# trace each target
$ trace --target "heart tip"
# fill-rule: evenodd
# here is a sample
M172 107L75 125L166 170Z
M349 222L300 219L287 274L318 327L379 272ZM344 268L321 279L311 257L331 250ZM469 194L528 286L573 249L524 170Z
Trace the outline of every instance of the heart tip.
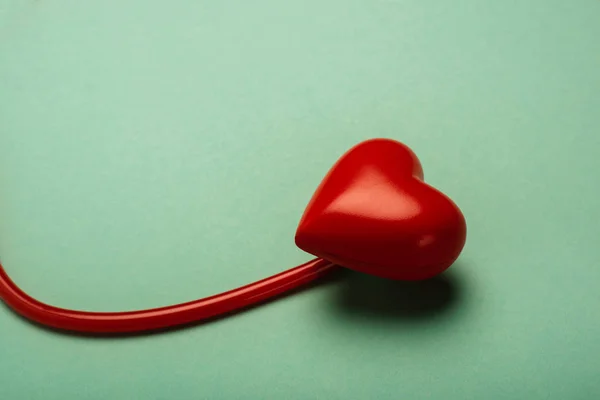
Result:
M295 236L295 243L298 248L305 252L317 257L321 257L316 250L315 242L317 242L316 235L311 231L307 225L303 223L298 229Z
M308 253L310 253L311 252L307 250L307 246L306 245L309 240L305 234L301 231L298 231L295 236L295 243L298 248Z

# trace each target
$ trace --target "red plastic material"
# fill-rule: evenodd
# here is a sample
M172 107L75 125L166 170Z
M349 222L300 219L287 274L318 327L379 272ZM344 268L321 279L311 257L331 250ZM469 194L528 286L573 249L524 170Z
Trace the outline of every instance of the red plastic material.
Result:
M271 277L231 291L191 302L167 307L139 311L107 313L85 312L58 308L42 303L23 292L8 276L0 264L0 297L16 312L37 323L57 329L87 333L101 333L108 334L141 332L168 328L204 320L242 309L296 288L327 274L335 266L328 261L317 259Z
M360 144L348 152L333 168L317 190L302 219L296 237L296 244L305 251L343 266L366 273L397 280L422 280L438 275L452 265L463 249L466 238L466 224L463 214L449 198L423 181L423 170L417 157L408 147L396 141L385 139L374 139Z
M462 250L466 240L466 225L462 213L450 199L423 182L423 172L419 161L411 150L399 142L383 139L374 139L357 145L344 156L329 173L313 197L296 233L296 242L300 248L320 258L271 277L231 291L187 303L149 310L101 313L70 310L47 305L26 294L12 281L0 264L0 298L17 313L37 323L57 329L93 334L132 333L163 329L201 321L233 312L264 301L324 276L339 265L367 273L393 279L414 280L430 278L444 271L454 262Z

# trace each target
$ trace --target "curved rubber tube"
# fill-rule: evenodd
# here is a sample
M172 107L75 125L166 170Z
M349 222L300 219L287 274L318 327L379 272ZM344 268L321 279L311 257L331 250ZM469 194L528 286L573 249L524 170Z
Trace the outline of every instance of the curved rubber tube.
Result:
M56 329L91 334L116 334L135 333L169 328L201 321L245 308L299 287L323 276L336 267L333 263L320 259L316 259L309 262L273 276L233 290L194 301L160 308L127 312L89 312L72 310L55 307L41 302L28 295L13 282L0 263L0 298L11 308L20 315L37 323Z

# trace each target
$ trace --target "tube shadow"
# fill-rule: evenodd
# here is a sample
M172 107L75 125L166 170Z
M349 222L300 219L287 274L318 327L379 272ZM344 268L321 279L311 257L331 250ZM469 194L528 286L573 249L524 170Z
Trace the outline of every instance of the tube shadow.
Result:
M332 285L337 283L344 279L345 273L343 269L339 268L334 270L322 278L298 288L273 297L260 303L255 304L227 313L214 317L195 322L172 327L140 332L126 333L87 333L62 330L40 324L24 317L13 310L0 299L0 307L4 307L16 318L20 320L24 323L51 334L63 336L69 336L73 338L90 339L107 340L111 339L120 340L131 338L147 337L179 332L191 328L209 324L213 324L239 314L250 312L257 308L264 307L270 303L276 302L313 289Z
M274 301L284 299L315 288L325 286L333 293L332 306L335 312L343 315L373 320L381 320L402 322L420 320L428 320L455 307L461 296L461 286L455 275L448 272L440 276L424 281L414 282L392 281L340 268L333 271L327 276L303 287L286 293L259 304L253 305L241 310L202 321L165 329L129 334L90 334L62 331L40 325L14 313L20 319L49 333L92 339L120 339L161 334L180 331L192 327L220 321L237 314L245 313ZM8 308L1 300L1 305Z

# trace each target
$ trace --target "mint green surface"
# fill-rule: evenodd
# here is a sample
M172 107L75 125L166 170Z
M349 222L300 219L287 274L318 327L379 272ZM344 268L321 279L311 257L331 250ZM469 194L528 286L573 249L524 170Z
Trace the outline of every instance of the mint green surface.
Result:
M459 262L440 280L417 289L351 275L218 322L159 335L104 339L64 335L34 327L0 305L0 399L36 399L513 399L592 400L600 397L600 1L460 1L330 0L290 1L118 1L0 0L0 257L9 273L27 292L53 305L98 311L133 310L196 299L260 279L312 258L295 248L293 238L297 222L318 183L339 156L357 142L372 137L391 137L411 145L424 163L427 180L453 197L463 210L469 223L469 241Z

